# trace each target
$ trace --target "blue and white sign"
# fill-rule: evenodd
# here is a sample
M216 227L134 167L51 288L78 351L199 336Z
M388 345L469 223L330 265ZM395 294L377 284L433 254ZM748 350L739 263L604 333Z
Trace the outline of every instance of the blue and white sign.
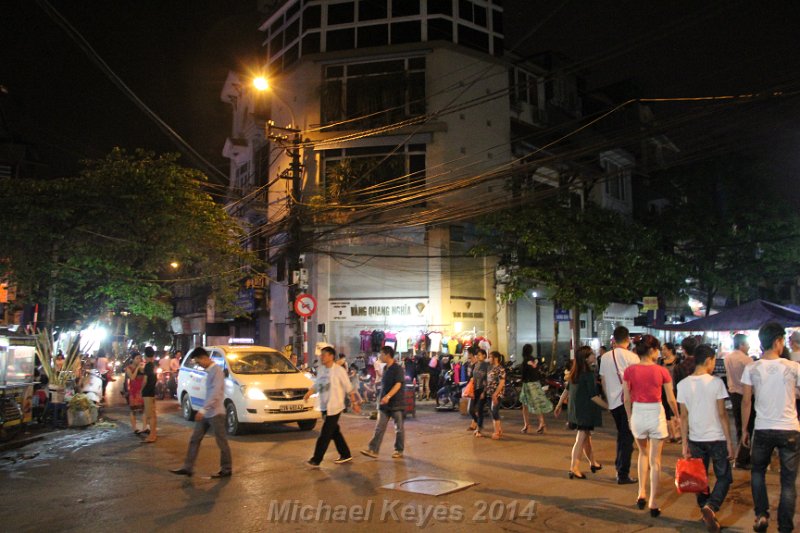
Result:
M560 309L558 308L554 308L554 320L558 322L569 322L571 319L569 310Z

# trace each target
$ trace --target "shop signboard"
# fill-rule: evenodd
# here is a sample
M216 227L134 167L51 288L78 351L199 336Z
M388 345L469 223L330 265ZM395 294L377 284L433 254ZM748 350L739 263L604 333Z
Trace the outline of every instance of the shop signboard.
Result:
M570 315L570 311L564 309L554 308L554 320L558 322L568 322L571 320Z
M400 298L398 299L381 299L333 300L329 301L329 317L332 322L356 322L372 324L391 324L395 325L414 324L426 324L428 320L428 300L418 299Z
M643 299L643 304L642 311L658 310L658 297L654 296L644 296Z

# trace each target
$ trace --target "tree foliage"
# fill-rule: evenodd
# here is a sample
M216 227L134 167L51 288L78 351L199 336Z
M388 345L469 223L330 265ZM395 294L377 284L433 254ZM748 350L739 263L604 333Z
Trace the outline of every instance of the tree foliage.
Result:
M550 289L552 299L564 309L604 308L613 301L632 301L646 295L677 291L680 284L680 272L669 254L665 253L657 233L631 221L616 212L589 205L584 210L554 205L530 205L511 209L486 217L479 226L481 243L473 251L479 254L497 256L510 272L510 279L504 290L507 298L516 299L528 288L544 285Z
M241 250L239 243L242 233L238 225L202 188L206 178L201 172L178 165L178 154L157 156L141 151L131 154L116 148L106 158L85 162L85 168L79 176L46 181L11 179L0 179L0 195L6 199L6 208L0 211L0 255L3 259L0 274L9 277L34 301L45 302L50 290L54 287L59 318L73 320L98 316L108 311L125 310L136 315L167 318L171 316L170 287L178 278L194 280L217 298L217 309L230 309L244 266L254 264L254 258ZM174 260L181 266L176 270L169 266Z
M741 156L733 156L671 170L657 179L663 195L669 202L669 208L650 222L668 241L692 286L706 298L706 313L710 311L714 296L718 294L743 302L761 297L776 298L771 288L783 280L793 280L800 266L800 217L783 203L778 192L769 187L773 171L767 164Z

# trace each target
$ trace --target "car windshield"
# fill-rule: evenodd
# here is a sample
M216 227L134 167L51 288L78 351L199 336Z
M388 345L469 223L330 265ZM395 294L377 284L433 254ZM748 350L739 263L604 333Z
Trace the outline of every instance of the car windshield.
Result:
M230 371L236 374L271 374L294 373L299 371L284 356L277 352L259 352L249 353L245 352L243 353L233 353L227 355L227 360Z

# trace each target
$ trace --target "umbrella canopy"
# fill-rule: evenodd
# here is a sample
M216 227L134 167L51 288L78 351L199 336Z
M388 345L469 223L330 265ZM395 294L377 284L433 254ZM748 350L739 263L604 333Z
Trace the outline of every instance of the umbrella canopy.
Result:
M758 330L765 322L774 321L785 327L795 327L800 326L800 311L762 300L756 300L732 309L722 311L714 315L680 324L654 326L654 329L673 331L721 331L744 330Z

